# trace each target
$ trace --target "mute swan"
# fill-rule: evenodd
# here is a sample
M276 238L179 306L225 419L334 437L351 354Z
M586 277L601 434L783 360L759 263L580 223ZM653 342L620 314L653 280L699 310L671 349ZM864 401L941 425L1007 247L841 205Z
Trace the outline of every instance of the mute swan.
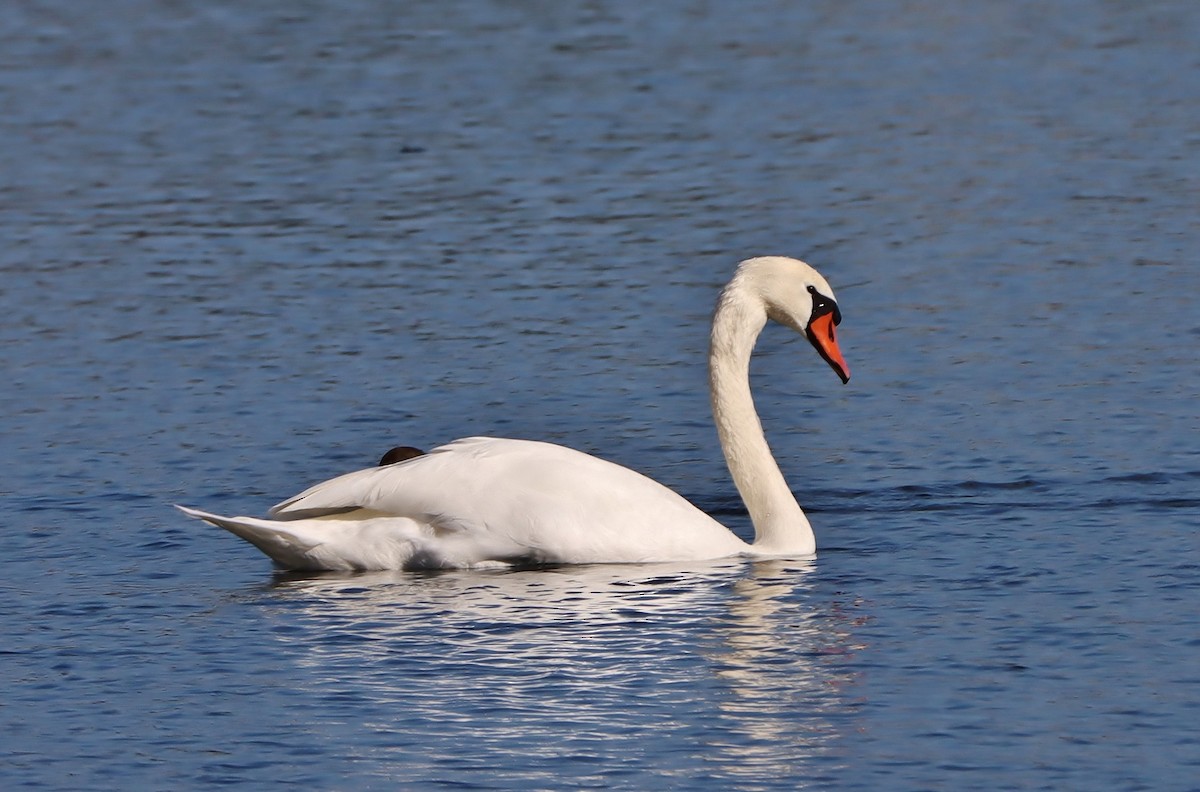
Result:
M464 438L395 463L350 473L316 485L270 509L273 519L221 516L179 506L185 514L224 528L254 545L284 568L300 570L368 570L496 566L517 563L581 563L689 561L736 556L809 556L816 551L810 524L790 491L768 447L750 394L749 365L752 349L768 317L803 334L845 383L850 377L834 333L841 314L827 281L806 263L786 257L760 257L743 261L721 294L713 318L709 358L711 401L718 435L731 475L748 509L755 531L754 543L745 542L675 492L628 468L561 446L535 441L478 437Z

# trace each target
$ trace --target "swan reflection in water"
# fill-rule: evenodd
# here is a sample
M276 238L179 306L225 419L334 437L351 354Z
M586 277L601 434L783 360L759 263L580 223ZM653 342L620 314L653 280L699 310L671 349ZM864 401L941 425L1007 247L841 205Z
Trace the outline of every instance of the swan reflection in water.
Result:
M392 754L411 773L478 773L482 763L533 778L544 768L548 780L567 762L588 762L593 771L613 761L630 771L667 761L672 768L737 779L805 777L815 759L837 762L837 737L855 707L852 697L855 614L815 597L811 581L815 561L722 561L710 563L572 566L520 571L482 571L279 574L270 593L288 626L274 634L298 652L302 693L347 708L344 722L362 722L373 734L374 751Z
M728 683L729 694L718 703L722 722L733 739L716 738L710 743L728 775L750 779L804 777L813 758L826 755L830 770L837 766L837 739L853 719L858 700L852 687L858 676L851 662L863 646L855 640L854 629L866 621L859 601L808 604L812 591L806 591L802 575L813 570L814 562L789 562L773 560L750 564L747 575L733 582L733 596L727 600L728 614L716 632L721 644L709 653L718 677Z

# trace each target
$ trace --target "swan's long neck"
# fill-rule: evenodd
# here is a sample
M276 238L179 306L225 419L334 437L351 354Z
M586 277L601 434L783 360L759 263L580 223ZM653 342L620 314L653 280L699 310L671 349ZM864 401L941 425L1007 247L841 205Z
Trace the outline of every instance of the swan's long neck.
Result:
M763 553L807 555L815 552L815 540L809 522L792 494L767 444L750 392L749 367L753 347L767 320L766 308L761 298L740 278L735 278L722 293L713 321L709 361L711 398L716 428L731 475L749 512L755 531L754 549Z

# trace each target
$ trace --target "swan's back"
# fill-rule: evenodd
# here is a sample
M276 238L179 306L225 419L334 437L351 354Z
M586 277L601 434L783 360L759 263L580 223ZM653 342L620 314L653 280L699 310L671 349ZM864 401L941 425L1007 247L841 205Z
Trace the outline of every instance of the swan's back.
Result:
M360 510L364 518L404 517L421 526L416 553L432 553L449 565L475 564L491 560L517 560L548 563L586 563L702 559L728 556L747 550L749 546L679 495L635 471L566 447L534 441L476 437L459 440L437 448L424 455L389 466L363 470L323 482L271 509L275 520L299 520L342 512L349 518Z

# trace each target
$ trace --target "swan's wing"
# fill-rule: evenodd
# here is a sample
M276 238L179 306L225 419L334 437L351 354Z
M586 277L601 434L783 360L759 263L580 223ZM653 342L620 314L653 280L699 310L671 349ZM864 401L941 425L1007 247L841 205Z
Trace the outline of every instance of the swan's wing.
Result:
M524 548L532 558L551 561L632 561L718 557L743 551L747 545L675 492L632 470L565 447L540 442L494 438L466 438L435 449L425 455L394 465L363 470L323 482L275 506L270 513L277 519L288 520L355 509L410 518L436 527L444 542L498 541Z
M490 547L492 555L480 559L477 547L464 548L470 552L460 557L450 554L462 547L447 547L445 553L430 545L430 527L407 518L372 514L363 510L356 510L329 516L280 521L242 516L230 517L178 506L185 514L225 529L255 546L283 568L297 570L356 571L405 568L413 562L426 566L469 566L481 560L519 555L519 548Z
M468 485L486 475L496 476L497 460L515 477L538 461L539 455L524 446L543 446L548 450L560 447L547 444L473 436L438 447L423 455L396 464L359 470L319 483L271 508L268 513L279 519L298 519L358 509L368 509L394 515L421 517L443 510L430 507L444 499L459 500Z

